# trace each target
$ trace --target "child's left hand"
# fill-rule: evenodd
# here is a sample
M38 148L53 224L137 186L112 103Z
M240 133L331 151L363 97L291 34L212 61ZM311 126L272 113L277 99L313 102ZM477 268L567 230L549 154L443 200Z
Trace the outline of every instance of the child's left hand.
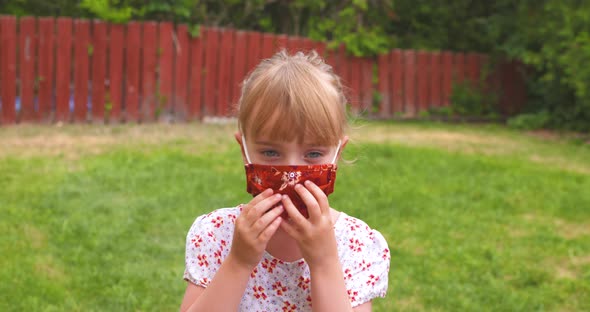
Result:
M295 186L295 190L307 206L309 219L306 219L297 209L288 196L283 195L282 200L283 205L289 216L290 220L281 222L281 226L290 236L296 240L303 256L310 268L317 268L326 265L332 265L339 262L336 240L332 220L331 211L327 197L324 193L317 185L310 181L306 181L304 186L300 184Z

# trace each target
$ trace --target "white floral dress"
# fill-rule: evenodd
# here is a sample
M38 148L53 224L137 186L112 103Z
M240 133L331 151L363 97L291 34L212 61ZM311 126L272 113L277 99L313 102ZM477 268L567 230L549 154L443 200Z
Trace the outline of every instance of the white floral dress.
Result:
M385 297L388 285L388 275L390 264L390 252L383 236L378 231L371 229L365 222L341 212L334 226L339 256L350 301L353 307L372 300L376 297ZM267 311L311 311L310 270L304 259L291 262L282 261L265 252L261 261L252 272L238 311L258 312ZM235 220L241 211L240 207L219 209L197 218L188 233L186 243L186 264L184 279L202 287L207 287L230 250L232 241Z

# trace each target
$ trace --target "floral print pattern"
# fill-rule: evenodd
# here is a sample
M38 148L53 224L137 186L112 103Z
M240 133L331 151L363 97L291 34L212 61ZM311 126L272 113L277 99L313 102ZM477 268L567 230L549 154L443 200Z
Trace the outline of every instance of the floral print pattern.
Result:
M353 307L372 300L377 297L384 297L387 291L390 262L390 253L387 243L381 234L358 219L341 213L334 227L338 245L338 250L348 295ZM249 282L241 301L239 311L311 311L312 300L311 295L311 282L309 268L303 259L291 262L282 261L265 252L261 261L251 273ZM186 264L184 279L202 287L207 287L229 252L232 240L235 220L240 213L240 207L220 209L197 218L188 233L186 243Z
M296 208L300 211L303 216L308 217L307 207L303 201L298 195L294 188L296 184L309 180L316 184L327 196L334 191L334 185L336 177L337 165L333 164L305 165L271 165L247 164L245 166L247 186L247 192L255 196L269 188L273 189L275 193L285 194L289 196ZM283 217L287 217L286 212Z

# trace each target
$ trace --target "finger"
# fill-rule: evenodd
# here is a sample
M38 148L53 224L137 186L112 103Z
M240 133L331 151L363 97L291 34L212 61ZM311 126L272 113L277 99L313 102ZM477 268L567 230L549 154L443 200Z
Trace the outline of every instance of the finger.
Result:
M259 236L259 239L266 243L270 240L270 239L275 233L280 226L281 224L285 223L280 216L275 219L263 230Z
M256 236L259 236L261 232L263 232L265 228L266 228L284 211L284 206L280 205L274 208L273 208L254 222L253 227L254 232L255 230Z
M321 215L321 211L319 205L317 201L311 193L302 185L299 184L295 186L295 190L307 207L308 213L311 220L317 220Z
M242 213L245 217L251 209L257 204L261 201L268 197L272 195L273 192L272 189L268 188L254 197L251 201L242 207Z
M273 195L268 197L259 202L259 203L252 208L248 215L248 218L251 222L251 224L255 222L266 212L270 210L273 206L280 202L281 198L281 194L275 194Z
M267 198L273 194L273 190L270 188L268 188L256 196L251 200L249 204L252 206L256 206L258 203Z
M326 195L316 184L311 181L307 180L306 182L305 180L305 186L311 193L319 204L320 210L322 214L329 214L329 211L330 212L328 199Z
M307 222L305 218L294 205L290 198L286 195L282 195L282 201L283 205L289 216L289 217L296 225L300 226L304 226Z

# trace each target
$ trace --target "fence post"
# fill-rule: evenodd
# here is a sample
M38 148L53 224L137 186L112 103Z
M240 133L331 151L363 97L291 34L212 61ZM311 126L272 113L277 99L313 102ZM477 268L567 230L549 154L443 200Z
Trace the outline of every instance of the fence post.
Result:
M35 109L35 67L37 56L36 19L33 17L22 17L20 20L20 38L19 42L20 60L20 97L21 101L20 122L31 122L38 121L38 115Z
M126 38L125 42L126 46L126 68L125 79L126 83L125 90L125 115L124 120L127 122L136 122L141 119L139 115L140 103L140 88L141 84L140 80L141 58L142 53L141 46L141 30L142 24L135 22L128 23Z
M113 121L117 122L121 120L121 114L123 102L123 94L122 94L124 86L123 72L124 68L124 48L125 44L124 39L125 25L119 24L111 24L110 30L109 61L109 112L107 115L109 122Z
M392 67L390 63L390 53L386 54L382 54L378 55L377 63L378 75L378 91L380 95L379 117L383 118L387 118L391 117L391 111L390 94L392 90L390 88L390 71Z
M92 61L93 65L92 74L92 113L91 120L95 122L104 122L105 116L104 114L105 110L105 84L107 60L107 24L101 21L95 20L93 24L92 44L93 46Z
M17 59L16 51L17 47L16 18L12 16L0 16L0 44L2 52L0 57L0 74L2 85L0 91L0 99L2 103L1 110L2 114L0 120L0 124L12 124L16 123L16 110L15 106L16 98Z
M73 119L77 122L85 122L87 117L88 99L89 67L90 23L86 20L75 20L74 25L74 104Z

